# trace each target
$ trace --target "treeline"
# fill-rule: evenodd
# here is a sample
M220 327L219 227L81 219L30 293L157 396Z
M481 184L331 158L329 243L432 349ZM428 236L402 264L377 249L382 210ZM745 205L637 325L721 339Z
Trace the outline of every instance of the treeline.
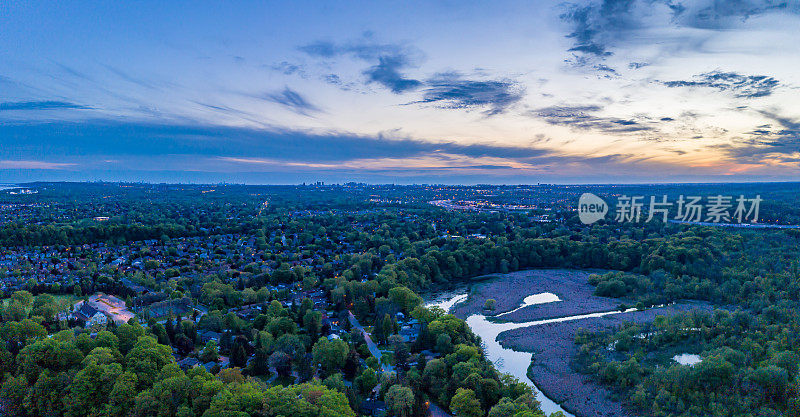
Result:
M397 334L397 329L387 325L385 345L391 347L390 362L395 372L377 372L389 363L380 363L372 356L361 333L356 330L339 338L324 337L330 330L308 298L287 308L274 299L264 312L251 321L241 319L231 312L212 311L198 321L178 317L163 324L150 320L146 329L135 320L103 330L93 327L93 332L69 329L51 333L41 324L42 316L25 314L19 322L4 313L0 331L0 371L3 376L0 395L5 411L10 415L119 416L352 416L363 400L372 396L373 389L379 386L378 398L383 399L392 416L421 416L427 413L426 403L432 400L459 416L470 417L544 417L529 386L508 376L500 375L486 358L477 339L465 322L440 310L421 308L421 298L405 287L394 287L376 301L376 311L389 318L402 311L419 320L422 328L416 343L406 344ZM216 363L222 353L230 356L231 368L212 367L210 374L202 365L184 371L174 362L173 348L182 355L196 356L202 362ZM13 295L11 304L39 312L53 297L20 292ZM200 331L222 332L220 347L213 340L200 346ZM428 360L424 351L434 352L438 359ZM269 376L278 384L269 388L266 382ZM337 321L348 323L345 312Z
M613 389L621 399L642 413L655 416L797 416L800 411L798 368L800 364L798 329L795 309L778 309L768 314L757 315L741 310L733 312L718 310L711 314L699 313L657 318L652 324L628 324L611 333L581 334L575 339L581 347L576 365ZM677 364L666 353L698 353L701 361L693 366ZM781 319L781 314L793 317L788 323Z
M237 369L222 370L215 377L200 366L184 372L176 364L169 346L160 344L137 323L120 325L115 332L103 331L91 339L86 332L75 336L74 330L65 330L43 339L45 328L27 319L22 322L5 322L2 337L6 342L23 346L17 354L4 348L0 349L0 365L5 376L0 391L6 413L27 416L63 415L68 416L253 416L355 416L344 395L319 384L308 384L269 388L260 380L243 376Z
M104 242L121 243L144 240L245 232L251 230L247 224L228 227L216 227L208 229L192 225L182 225L169 222L150 225L135 223L131 224L111 222L102 222L86 226L81 224L59 225L50 224L46 225L13 223L6 223L0 230L0 246L7 247L39 246L46 245L78 245Z

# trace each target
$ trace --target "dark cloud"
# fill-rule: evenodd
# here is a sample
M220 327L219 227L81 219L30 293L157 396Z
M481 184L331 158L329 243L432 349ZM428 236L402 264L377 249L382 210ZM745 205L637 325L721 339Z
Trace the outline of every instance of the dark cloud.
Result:
M608 78L612 78L616 76L619 76L619 74L615 69L604 64L599 64L594 66L594 69L598 71L602 74L603 77Z
M715 88L721 91L732 92L736 97L745 98L754 98L768 96L779 86L779 81L772 77L761 75L744 75L733 72L727 72L713 71L695 76L693 80L689 81L683 80L662 82L666 87L702 87Z
M569 127L582 130L594 130L609 133L627 133L651 131L655 129L650 125L633 119L615 118L598 116L594 114L602 110L602 107L595 105L588 105L584 106L556 106L539 109L532 112L532 115L543 119L549 124Z
M489 116L502 113L522 99L525 92L524 88L511 80L474 80L464 79L460 74L452 73L446 73L437 76L427 81L422 100L417 103L435 103L444 108L461 109L477 107L488 108L484 113Z
M662 164L637 155L621 154L598 156L565 155L535 146L508 146L491 144L467 145L450 142L434 142L405 138L388 138L381 135L358 135L339 132L320 134L278 129L259 129L187 124L153 124L104 120L89 120L82 122L0 123L0 135L4 146L0 147L0 161L22 161L17 169L7 169L2 173L8 181L61 180L81 181L94 180L168 182L232 182L296 184L300 182L322 180L329 182L361 181L375 183L459 183L612 182L654 182L665 178L708 179L702 171L687 171L675 178L675 165Z
M632 18L630 11L635 2L634 0L604 0L598 4L594 2L584 5L577 5L573 4L567 5L567 10L559 17L573 27L571 32L567 36L575 41L569 51L600 57L613 55L608 49L609 34L630 29L637 24Z
M27 110L41 110L64 109L90 109L90 107L63 101L54 101L51 100L47 101L32 101L6 102L0 103L0 111Z
M617 71L614 69L604 64L599 64L595 66L595 70L596 69L599 71L609 72L610 73L617 74Z
M282 91L269 94L264 98L268 100L282 105L297 113L304 115L314 112L319 112L320 109L308 101L304 96L286 86Z
M434 153L460 155L469 157L534 158L548 155L547 151L537 148L494 145L465 145L452 142L434 142L404 138L388 138L382 135L366 136L346 133L314 134L292 130L240 128L236 127L170 124L127 123L104 120L90 120L83 122L3 123L0 128L4 146L0 148L0 160L5 159L37 156L15 154L26 149L46 149L53 154L68 156L95 157L99 155L112 156L154 156L187 155L214 157L220 156L248 158L265 158L281 161L306 161L330 163L369 158L404 158L429 155Z
M795 1L755 0L730 0L726 1L714 0L704 0L702 1L691 1L669 2L676 24L684 26L707 29L726 29L738 25L752 17L769 13L789 13L796 14L800 13L800 3Z
M375 82L382 85L395 93L401 93L418 88L422 83L417 80L404 77L399 71L407 67L406 57L401 55L385 56L380 56L378 64L364 71L370 82Z
M299 50L309 55L318 57L327 58L331 58L337 55L339 52L338 48L332 42L326 41L317 41L312 43L298 47Z
M591 0L583 3L566 3L561 18L570 28L567 37L574 41L568 51L575 53L573 63L582 66L591 64L592 60L603 59L613 54L612 49L618 44L635 37L630 35L631 31L652 28L656 25L723 30L735 28L751 17L769 13L800 13L800 4L796 1L770 0L697 0L687 1L665 0ZM630 69L640 68L639 63L630 63Z
M367 78L367 83L377 83L397 94L418 88L422 85L421 81L404 76L402 71L414 66L415 58L419 53L411 48L396 44L388 44L378 43L368 38L360 41L340 44L328 41L318 41L299 47L299 50L315 58L329 59L341 56L348 56L373 64L362 72ZM332 74L327 77L335 76L336 85L342 85L338 76Z
M779 114L773 111L762 111L758 112L773 123L759 125L748 133L748 138L735 143L718 146L740 163L762 164L768 159L784 162L800 162L797 158L800 153L800 121Z

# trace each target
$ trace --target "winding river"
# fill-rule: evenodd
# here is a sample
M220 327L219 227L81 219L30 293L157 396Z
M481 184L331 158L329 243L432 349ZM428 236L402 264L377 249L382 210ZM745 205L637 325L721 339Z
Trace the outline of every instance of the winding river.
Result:
M574 415L566 411L558 404L543 393L527 376L527 371L532 359L532 353L517 351L509 348L505 348L497 341L497 337L500 333L515 329L557 322L561 322L621 313L619 310L611 311L516 323L508 322L493 322L488 320L486 316L479 314L474 314L467 317L466 322L475 334L481 337L487 356L495 365L501 371L509 374L528 384L532 387L537 399L541 404L542 410L548 415L559 411L570 417L574 417ZM437 306L448 312L456 304L468 298L468 289L464 289L456 293L443 294L428 302L426 306ZM629 308L626 312L636 310Z

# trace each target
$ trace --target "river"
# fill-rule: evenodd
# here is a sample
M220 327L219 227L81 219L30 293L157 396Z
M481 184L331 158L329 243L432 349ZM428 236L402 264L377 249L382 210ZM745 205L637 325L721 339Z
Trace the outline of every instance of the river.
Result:
M527 371L532 359L532 353L517 351L509 348L505 348L496 340L499 334L509 330L557 322L561 322L621 313L619 310L578 315L518 323L508 322L493 322L488 320L486 316L479 314L474 314L467 317L466 322L475 334L481 337L487 356L501 372L507 373L530 385L533 389L537 399L541 404L542 410L548 415L559 411L570 417L574 417L574 415L566 411L558 404L546 396L527 376ZM468 289L464 289L457 292L444 294L435 297L425 305L428 307L437 306L448 312L456 304L468 298ZM636 310L631 308L625 312Z

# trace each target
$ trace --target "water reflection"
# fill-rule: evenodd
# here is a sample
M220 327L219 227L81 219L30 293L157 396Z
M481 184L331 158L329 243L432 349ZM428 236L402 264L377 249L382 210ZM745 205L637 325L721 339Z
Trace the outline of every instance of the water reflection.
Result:
M680 364L683 365L693 366L701 362L702 358L698 355L694 354L688 354L684 353L684 354L677 355L671 358Z
M529 296L524 299L521 306L513 310L503 313L497 315L494 317L498 317L513 313L523 308L527 307L531 305L541 304L561 301L559 297L555 294L547 292L543 293L535 294Z

